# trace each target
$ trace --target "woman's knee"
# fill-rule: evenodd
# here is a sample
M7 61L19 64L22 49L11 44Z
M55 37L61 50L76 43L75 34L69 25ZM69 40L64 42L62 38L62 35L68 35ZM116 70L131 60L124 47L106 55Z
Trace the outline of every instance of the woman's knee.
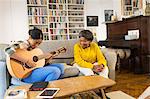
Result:
M57 67L59 70L60 68L61 74L64 74L64 64L58 63L53 63L55 64L50 64L51 67Z
M51 67L47 68L47 71L50 71L50 75L51 74L61 75L61 72L59 68L55 67Z
M100 74L98 75L104 76L102 77L108 78L108 75L109 71L108 67L105 67L103 71L98 73Z
M57 68L55 66L55 70L53 67L53 71L50 72L46 78L45 81L49 81L56 80L61 76L61 71Z

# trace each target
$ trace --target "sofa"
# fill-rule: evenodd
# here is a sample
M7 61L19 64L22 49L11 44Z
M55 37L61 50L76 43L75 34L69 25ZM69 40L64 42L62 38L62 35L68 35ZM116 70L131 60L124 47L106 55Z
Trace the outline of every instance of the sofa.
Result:
M52 62L58 63L56 62L70 64L73 60L73 48L74 44L78 41L76 40L63 40L61 41L51 41L43 42L40 46L40 47L43 51L44 52L48 52L53 51L59 48L60 47L65 47L67 49L66 53L63 53L56 57L55 58ZM9 75L8 70L7 72L6 62L5 64L6 59L5 55L3 50L5 50L3 49L9 45L7 44L0 44L0 99L1 99L1 96L2 98L7 88L12 84L9 83L14 81L13 80ZM107 63L109 70L109 78L115 80L115 68L117 60L117 56L115 52L113 50L112 52L107 50L106 48L101 48L101 50L104 55L106 59L108 64Z

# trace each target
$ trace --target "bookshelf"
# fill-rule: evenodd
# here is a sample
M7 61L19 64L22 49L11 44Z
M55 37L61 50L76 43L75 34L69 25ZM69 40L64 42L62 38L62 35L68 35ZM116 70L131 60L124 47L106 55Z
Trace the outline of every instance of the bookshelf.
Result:
M122 15L125 16L136 16L141 14L142 8L142 2L144 1L140 0L123 0L121 1L122 9Z
M55 40L64 40L77 39L78 37L79 32L84 29L84 0L27 0L28 16L29 29L36 27L42 30L44 34L44 38L43 39L44 41Z

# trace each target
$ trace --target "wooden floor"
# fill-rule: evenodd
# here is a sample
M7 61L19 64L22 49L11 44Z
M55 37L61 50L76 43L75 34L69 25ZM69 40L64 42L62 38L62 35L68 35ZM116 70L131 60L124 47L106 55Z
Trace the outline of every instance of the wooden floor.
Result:
M105 91L108 92L120 90L136 98L139 97L140 94L149 86L150 86L150 75L146 74L135 74L131 72L127 71L123 71L119 72L117 70L116 75L116 82L117 84L111 87L106 89Z

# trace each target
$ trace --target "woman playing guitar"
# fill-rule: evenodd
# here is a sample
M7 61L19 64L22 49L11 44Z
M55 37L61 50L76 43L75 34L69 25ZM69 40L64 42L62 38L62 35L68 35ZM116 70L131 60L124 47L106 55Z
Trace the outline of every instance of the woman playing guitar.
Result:
M42 42L43 35L41 30L40 30L36 28L29 30L29 36L28 40L24 41L20 41L15 44L11 45L5 49L6 54L10 57L10 64L16 61L13 60L17 60L18 64L20 65L20 62L23 63L26 65L21 65L20 67L14 66L13 72L16 70L14 69L24 68L21 70L30 70L30 68L34 68L37 65L30 57L29 60L27 55L24 55L27 57L22 57L20 53L18 54L16 53L20 50L25 51L23 52L29 51L29 52L37 48ZM58 63L52 64L45 64L55 56L59 54L60 53L59 49L58 51L53 51L55 52L51 53L45 57L43 66L40 67L32 70L29 75L29 72L28 75L20 77L22 80L23 81L27 83L31 83L43 81L50 81L57 80L64 72L64 65ZM19 70L17 71L16 69L17 73ZM38 54L37 52L36 54ZM19 63L18 61L20 61ZM16 75L15 77L17 77Z

